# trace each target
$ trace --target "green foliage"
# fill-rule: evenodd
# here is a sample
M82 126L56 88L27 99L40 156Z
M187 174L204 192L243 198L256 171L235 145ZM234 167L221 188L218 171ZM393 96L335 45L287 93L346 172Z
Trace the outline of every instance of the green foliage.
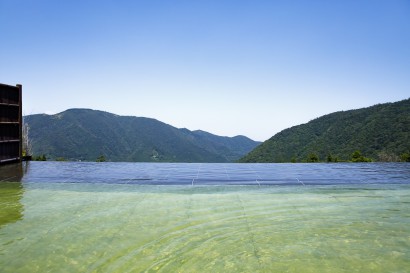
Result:
M328 154L326 160L328 163L335 162L339 161L338 160L337 157L334 157L330 154Z
M63 157L58 157L57 156L56 161L66 161L68 160Z
M404 153L400 156L401 160L401 161L406 162L410 162L410 153Z
M364 157L361 153L361 152L357 150L352 154L351 161L354 162L370 162L373 161L369 158Z
M244 136L228 137L222 137L201 131L190 131L186 129L178 129L154 119L138 117L119 116L105 112L86 109L72 109L55 115L32 115L24 117L30 127L30 135L32 140L33 152L37 154L47 154L52 160L61 157L70 160L94 161L102 154L111 161L162 162L231 162L237 160L260 144Z
M107 161L105 158L105 156L101 155L100 155L95 162L103 162Z
M310 163L315 163L319 162L319 158L317 154L313 153L311 153L308 155L307 162Z
M244 157L238 162L289 162L293 159L299 162L305 161L314 150L318 157L326 160L329 153L334 161L350 161L352 151L359 150L368 157L378 159L381 152L385 151L390 155L400 155L410 151L410 98L399 102L382 104L356 110L337 112L320 117L304 124L285 129L260 145Z
M44 154L34 157L33 158L34 161L47 161L46 155Z

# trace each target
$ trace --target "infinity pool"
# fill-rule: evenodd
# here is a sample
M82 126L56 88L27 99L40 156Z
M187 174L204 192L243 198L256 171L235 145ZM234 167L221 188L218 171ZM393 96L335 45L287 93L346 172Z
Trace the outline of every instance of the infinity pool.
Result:
M30 162L29 165L11 165L0 167L0 272L407 272L410 267L410 164L183 164Z

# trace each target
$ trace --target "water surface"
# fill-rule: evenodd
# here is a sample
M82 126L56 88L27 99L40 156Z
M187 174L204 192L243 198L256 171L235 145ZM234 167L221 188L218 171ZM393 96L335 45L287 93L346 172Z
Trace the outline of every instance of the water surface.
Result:
M31 162L29 166L13 165L0 167L0 272L396 272L407 272L410 267L410 164L184 164Z

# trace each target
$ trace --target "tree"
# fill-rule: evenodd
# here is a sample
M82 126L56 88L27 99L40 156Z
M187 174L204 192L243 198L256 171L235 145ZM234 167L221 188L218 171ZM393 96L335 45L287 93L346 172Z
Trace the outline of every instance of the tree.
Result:
M23 156L31 156L32 154L32 142L30 138L29 137L29 130L30 128L28 124L25 120L23 120L22 129L22 150Z
M307 162L312 163L319 162L319 158L317 154L313 153L310 153L308 156Z
M378 155L378 161L383 162L396 162L400 161L400 157L393 153L383 150Z
M96 162L105 162L106 160L106 159L104 155L100 155L96 160Z
M370 162L373 161L369 158L364 157L359 150L356 150L352 155L351 161L354 162Z
M400 156L401 160L401 161L406 162L410 162L410 153L404 153Z
M331 154L328 154L327 158L327 162L329 163L334 161L334 160Z
M41 155L34 158L35 161L47 161L46 155L44 154Z

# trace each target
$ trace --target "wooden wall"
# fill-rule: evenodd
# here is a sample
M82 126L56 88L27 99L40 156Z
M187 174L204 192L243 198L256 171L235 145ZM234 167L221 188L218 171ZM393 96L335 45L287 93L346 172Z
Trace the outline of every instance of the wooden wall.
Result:
M0 84L0 164L12 162L18 162L22 160L22 85L12 86Z

